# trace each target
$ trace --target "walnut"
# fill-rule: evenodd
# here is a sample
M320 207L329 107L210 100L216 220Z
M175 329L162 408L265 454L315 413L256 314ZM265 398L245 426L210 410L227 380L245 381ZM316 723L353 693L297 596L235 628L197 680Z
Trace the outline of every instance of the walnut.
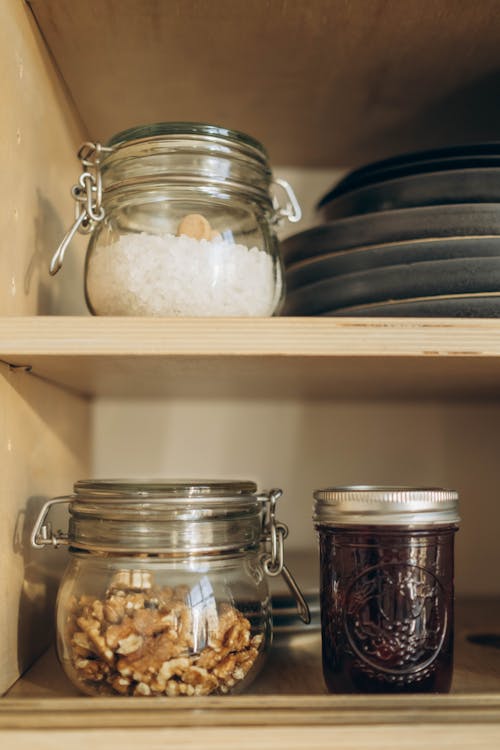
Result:
M250 642L250 623L245 618L241 618L238 622L234 623L224 634L222 638L223 646L232 651L239 651L247 647Z
M226 651L221 651L223 650L216 651L212 648L205 648L201 653L196 659L195 664L197 666L208 670L212 670L226 655Z
M133 633L124 638L119 640L119 647L117 650L117 654L127 655L135 653L143 646L144 640L141 635Z
M113 625L109 625L105 633L105 639L106 643L111 649L116 650L120 641L126 638L130 635L134 633L133 620L129 617L125 617L120 624Z
M185 684L174 680L168 680L166 687L165 692L167 696L191 695L195 695L195 690L194 686Z
M204 684L210 676L208 670L193 665L187 667L185 671L183 671L182 676L182 681L187 684L198 685Z
M66 628L73 666L80 680L93 685L96 692L138 696L161 695L206 695L229 692L236 683L244 679L257 660L263 641L263 634L252 635L250 621L230 604L221 604L218 609L212 601L193 618L188 587L153 589L151 574L135 570L123 570L116 574L103 600L84 595L72 602Z
M101 623L104 621L104 606L102 602L98 600L94 600L91 606L91 613L93 617Z
M100 631L101 623L97 620L93 618L80 617L77 620L79 626L83 632L88 638L92 645L93 650L107 661L112 662L114 658L113 652L107 646L104 638Z
M122 695L128 695L130 691L131 680L122 676L118 674L111 680L110 684L114 691Z
M174 675L181 675L186 668L187 670L190 666L190 660L185 657L183 658L171 659L163 663L159 671L158 676L166 681L170 679Z
M213 672L217 677L223 681L227 681L231 677L234 670L236 666L236 654L230 654L222 660L213 668Z
M137 591L137 592L149 590L152 586L152 576L149 571L124 569L119 571L114 575L108 590L108 592L121 590L122 591Z
M130 614L134 611L139 610L144 607L145 603L145 598L144 594L140 593L128 593L124 598L124 605L126 613Z
M99 682L104 680L109 674L109 666L105 663L98 660L80 659L76 661L75 666L79 673L82 679L90 681Z
M232 674L233 677L238 681L243 679L250 670L258 656L258 650L255 648L250 648L236 654L236 666Z
M168 622L166 617L156 610L148 609L140 609L135 612L133 618L133 626L136 632L147 637L160 633L166 630L168 626Z
M73 648L74 653L80 656L85 657L92 656L94 652L92 644L88 637L83 631L77 631L73 633L71 641Z
M154 638L150 638L146 640L144 647L140 652L126 656L118 661L117 666L118 671L123 675L129 675L134 674L134 679L145 679L145 675L150 674L158 674L164 662L178 657L185 649L182 643L178 643L175 634L166 632Z
M125 604L124 597L122 596L113 595L107 599L103 609L105 618L110 624L117 624L121 622L125 615Z
M151 688L146 684L142 682L139 682L136 686L134 690L134 695L147 696L151 695Z
M250 623L242 614L232 607L225 606L221 611L216 632L212 632L207 645L219 651L224 646L232 650L240 649L248 645L250 637Z
M262 643L264 638L263 634L255 634L251 639L251 645L254 649L258 649L259 647Z

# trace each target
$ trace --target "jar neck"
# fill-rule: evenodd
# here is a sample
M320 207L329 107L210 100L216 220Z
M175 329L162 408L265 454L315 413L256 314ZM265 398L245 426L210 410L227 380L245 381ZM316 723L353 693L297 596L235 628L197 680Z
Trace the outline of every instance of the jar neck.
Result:
M363 536L367 536L392 539L399 538L403 540L417 536L422 538L429 537L454 534L458 529L458 524L454 523L448 524L422 525L380 525L367 523L358 525L344 526L339 525L333 526L316 524L316 528L320 535L329 536L341 536L353 538Z
M173 188L184 186L215 191L226 191L230 193L248 193L262 200L269 199L269 191L272 175L267 159L264 153L249 145L207 135L173 134L146 138L119 144L103 159L101 167L104 195L134 187L144 189L161 186Z
M105 502L74 499L70 506L69 539L72 547L89 552L132 555L149 554L174 556L235 553L257 547L261 542L263 534L263 506L256 496L202 499L172 498L168 501L156 502L147 500L129 503L117 502Z
M232 565L247 559L252 556L259 554L260 550L259 545L245 546L241 549L215 550L208 552L201 552L195 553L191 551L177 552L137 552L116 550L107 552L97 548L90 548L86 549L71 545L68 549L72 557L89 561L108 561L112 564L128 561L136 567L156 565L165 565L172 564L176 566L180 564L189 566L191 564L195 565L206 564L210 566L221 566Z
M216 201L219 206L227 205L229 210L233 210L238 206L243 210L248 210L249 205L253 207L254 216L262 216L273 217L275 213L271 197L269 193L259 190L255 190L252 186L224 183L191 182L167 180L147 180L140 181L122 182L103 192L103 206L108 216L115 212L133 208L139 204L169 203L189 205L194 203L201 205L208 200L212 206Z

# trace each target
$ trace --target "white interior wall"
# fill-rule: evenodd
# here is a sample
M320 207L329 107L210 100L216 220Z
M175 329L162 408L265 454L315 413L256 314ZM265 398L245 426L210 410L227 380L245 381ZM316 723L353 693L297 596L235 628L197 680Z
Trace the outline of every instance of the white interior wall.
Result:
M367 403L231 400L125 400L100 399L93 408L93 474L98 477L239 478L255 480L261 489L279 486L285 490L279 516L290 526L289 548L315 549L315 539L311 521L312 489L333 484L397 484L452 487L460 492L462 523L457 539L457 591L462 594L500 594L500 580L493 573L500 564L497 535L500 513L498 501L500 404Z
M18 0L4 0L0 5L0 88L3 103L0 120L0 155L2 166L0 177L0 192L2 203L0 214L0 311L2 315L85 314L82 279L84 238L77 236L68 255L63 269L55 279L51 278L48 271L50 260L74 218L74 207L69 191L79 175L76 151L84 136L84 129L44 44L28 6Z

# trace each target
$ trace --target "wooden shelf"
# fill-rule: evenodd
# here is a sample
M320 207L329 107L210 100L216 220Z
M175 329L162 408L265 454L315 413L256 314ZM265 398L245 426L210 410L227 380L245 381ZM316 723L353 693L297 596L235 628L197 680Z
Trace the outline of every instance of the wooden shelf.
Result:
M441 727L446 727L448 740L455 736L459 743L455 747L473 747L472 736L481 748L483 738L500 737L500 650L497 645L481 646L469 642L468 635L481 633L499 634L500 606L496 600L466 600L457 605L456 652L453 686L450 695L342 696L327 695L321 678L320 634L299 635L288 641L278 641L273 647L265 668L246 695L197 699L171 698L148 701L141 699L101 698L96 699L79 696L64 676L51 650L12 689L0 705L0 730L48 728L70 731L86 730L87 741L91 729L114 730L118 738L120 730L169 730L204 727L207 731L205 747L215 747L216 743L209 730L219 729L219 743L237 729L250 728L262 742L271 728L280 727L290 741L289 747L299 747L293 733L308 728L313 742L330 726L331 740L349 729L351 740L362 738L364 729L370 728L376 748L383 746L379 729L392 734L402 748L418 747L419 731L427 725L439 736ZM323 747L319 740L312 747ZM471 744L462 744L468 736ZM242 737L243 748L248 740ZM199 747L194 739L192 747ZM51 733L52 742L57 735Z
M423 319L331 319L309 318L231 319L103 318L79 317L0 317L0 359L14 366L31 368L32 373L86 396L199 396L296 398L396 398L400 397L496 399L500 394L500 321L490 320Z
M498 3L494 0L475 2L400 0L351 0L347 3L328 0L280 0L249 2L227 0L89 0L83 4L70 0L28 0L37 21L92 139L102 140L127 127L160 120L205 121L242 130L260 139L268 148L274 165L349 166L410 149L498 138L500 111L497 91L500 50L498 43Z

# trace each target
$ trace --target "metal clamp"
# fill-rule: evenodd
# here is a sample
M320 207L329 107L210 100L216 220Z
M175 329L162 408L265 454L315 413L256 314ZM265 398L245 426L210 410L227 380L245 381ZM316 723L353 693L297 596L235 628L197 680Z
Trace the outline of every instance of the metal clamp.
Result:
M276 507L277 501L283 494L282 489L272 489L269 494L263 496L266 501L266 515L263 526L263 542L269 545L269 549L261 557L261 562L265 573L271 577L281 575L295 600L298 613L304 623L309 625L311 618L309 608L297 583L284 561L284 541L288 535L288 527L283 523L276 520Z
M78 154L83 170L76 185L72 187L71 194L75 202L75 220L61 242L52 259L49 268L50 275L55 275L62 267L66 250L77 232L84 234L92 232L96 225L104 219L105 213L102 203L102 180L100 168L102 153L111 152L112 148L105 147L98 143L86 142L79 149Z
M281 206L278 198L274 195L273 202L273 206L275 213L275 221L278 222L285 218L292 223L296 223L300 221L302 217L302 210L295 194L290 184L282 178L274 178L272 184L276 185L283 190L287 198L287 202L284 208Z
M47 546L51 546L54 548L61 546L67 546L69 542L68 534L59 530L54 534L52 530L52 525L46 518L52 507L57 504L67 503L71 502L71 498L65 496L61 496L45 502L41 509L33 528L30 538L31 546L37 549L42 549Z

